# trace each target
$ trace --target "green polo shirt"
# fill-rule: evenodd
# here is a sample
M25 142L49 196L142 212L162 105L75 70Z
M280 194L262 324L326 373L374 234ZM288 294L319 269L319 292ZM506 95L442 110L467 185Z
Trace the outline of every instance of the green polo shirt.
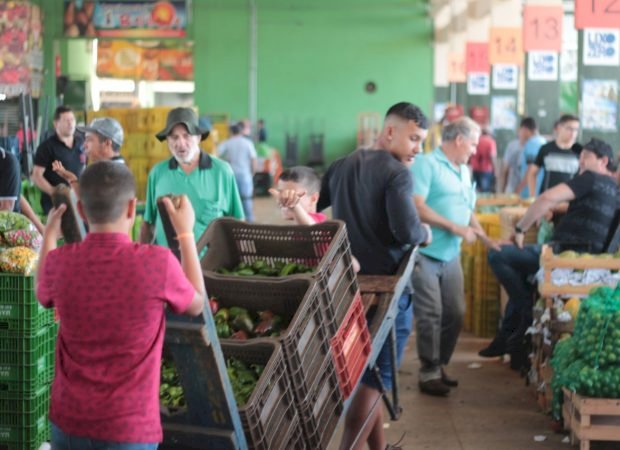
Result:
M151 170L148 176L144 220L150 224L155 224L155 231L156 243L163 246L168 246L161 219L158 213L156 199L166 194L187 195L194 209L196 218L194 229L195 239L198 240L213 219L225 216L244 219L244 215L241 201L233 172L229 164L205 153L201 152L199 164L189 175L185 173L174 158L156 164Z
M417 156L411 169L414 177L414 194L423 197L427 206L443 217L459 225L468 225L475 206L476 199L475 188L472 184L469 168L464 164L457 168L451 163L440 148L436 148L433 152ZM443 228L432 226L433 239L430 245L419 250L422 254L445 262L450 261L459 255L462 238L449 232Z

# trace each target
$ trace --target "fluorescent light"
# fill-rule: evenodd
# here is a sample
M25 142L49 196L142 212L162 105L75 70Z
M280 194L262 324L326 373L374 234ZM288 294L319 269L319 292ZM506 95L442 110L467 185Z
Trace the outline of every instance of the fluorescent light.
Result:
M150 88L153 92L180 93L194 93L194 82L190 81L153 81L149 82Z
M97 88L101 93L101 91L110 92L135 92L136 86L134 80L123 79L99 78L97 81Z

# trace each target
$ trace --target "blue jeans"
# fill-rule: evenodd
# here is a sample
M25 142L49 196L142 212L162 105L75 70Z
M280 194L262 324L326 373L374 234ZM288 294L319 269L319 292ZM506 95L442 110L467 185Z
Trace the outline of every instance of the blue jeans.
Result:
M473 174L479 191L484 193L487 192L491 192L492 190L494 178L494 172L479 172L475 171Z
M157 450L159 443L123 443L108 441L104 441L70 435L65 433L53 423L51 423L51 446L52 450Z
M520 329L522 333L531 324L534 288L529 278L538 272L541 249L540 245L530 244L521 249L513 245L503 245L500 251L489 250L488 257L489 265L508 295L508 301L498 336L503 342Z
M413 310L411 298L411 294L402 294L398 304L398 313L395 319L396 335L396 365L398 369L400 366L406 343L412 331L413 325ZM386 389L392 389L391 353L390 342L387 338L377 358L375 364L379 369L383 384ZM373 388L379 390L379 386L375 378L370 369L367 369L361 378L361 382Z
M254 222L253 205L253 178L251 174L237 174L236 172L235 177L239 193L241 198L242 204L244 211L245 218L247 222Z

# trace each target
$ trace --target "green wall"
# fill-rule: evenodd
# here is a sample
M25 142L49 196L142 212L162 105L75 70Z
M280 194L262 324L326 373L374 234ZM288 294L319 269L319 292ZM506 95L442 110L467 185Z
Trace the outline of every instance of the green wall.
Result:
M405 100L414 102L429 114L433 96L432 79L432 25L426 13L426 2L419 0L393 0L389 2L366 0L314 0L310 2L295 0L257 0L258 7L258 117L265 119L271 144L283 151L286 131L300 134L300 163L306 162L310 133L324 132L326 157L330 161L353 150L356 143L358 113L374 111L384 113L393 103ZM248 116L249 26L250 17L248 0L223 0L195 1L193 5L196 86L195 101L202 113L228 112L234 120ZM364 86L369 80L376 83L377 91L372 94L365 93Z

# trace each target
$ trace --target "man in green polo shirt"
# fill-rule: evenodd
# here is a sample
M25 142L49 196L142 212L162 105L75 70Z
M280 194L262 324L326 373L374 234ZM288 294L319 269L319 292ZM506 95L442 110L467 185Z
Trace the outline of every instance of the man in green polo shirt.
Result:
M173 157L154 166L148 175L144 220L140 232L140 243L154 242L164 246L168 245L156 204L156 199L165 194L187 195L195 211L196 219L193 231L197 241L212 220L225 216L244 219L243 208L232 169L228 163L200 151L199 144L210 132L199 127L197 115L191 108L175 108L169 112L165 128L155 136L161 141L166 140L170 151Z
M451 358L462 326L465 307L463 277L460 261L460 248L462 240L473 242L479 237L486 245L495 246L488 238L473 214L476 198L467 163L476 150L481 128L470 119L465 117L445 126L442 131L442 145L430 153L418 156L412 170L414 177L414 200L422 221L431 226L433 237L432 244L419 249L412 278L414 290L414 314L416 318L416 336L418 352L421 364L419 383L421 392L431 395L447 396L451 387L458 386L458 381L448 376L445 369Z

